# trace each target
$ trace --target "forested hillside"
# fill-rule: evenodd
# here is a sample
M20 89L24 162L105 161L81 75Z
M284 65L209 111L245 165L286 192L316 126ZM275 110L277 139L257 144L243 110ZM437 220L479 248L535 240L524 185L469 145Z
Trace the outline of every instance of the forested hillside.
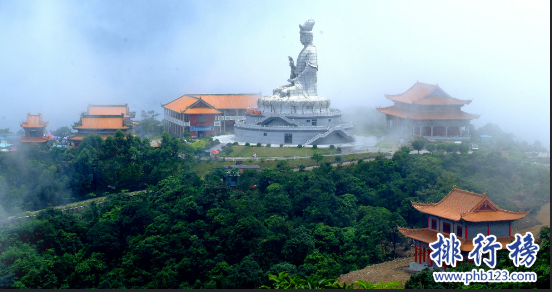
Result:
M147 141L120 135L105 141L93 137L84 141L80 148L65 152L28 149L26 161L1 156L2 164L16 169L0 171L1 202L6 210L29 205L38 208L59 203L67 196L85 197L90 193L98 194L116 188L122 193L108 196L102 204L93 204L81 213L69 214L50 208L31 219L0 229L0 288L254 288L269 284L267 275L284 271L302 277L337 277L341 274L393 258L404 251L404 239L395 226L421 227L427 224L426 217L413 209L409 201L437 202L454 187L486 194L503 209L536 211L549 200L550 174L547 168L524 160L520 155L503 156L501 152L475 152L471 154L447 154L437 151L432 154L410 155L408 147L397 151L391 160L380 156L375 160L345 167L331 167L325 164L311 171L291 171L285 164L260 172L244 171L235 190L221 183L225 170L214 168L203 179L194 173L193 147L164 134L161 148L152 149ZM130 197L121 191L147 188L146 192ZM47 177L54 183L45 189L43 184Z

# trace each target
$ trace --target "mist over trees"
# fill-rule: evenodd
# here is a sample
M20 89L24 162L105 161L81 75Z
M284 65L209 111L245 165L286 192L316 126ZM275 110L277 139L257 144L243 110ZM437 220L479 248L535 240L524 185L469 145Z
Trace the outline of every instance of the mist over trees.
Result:
M88 193L100 194L115 185L119 194L112 194L101 204L91 204L84 212L71 214L50 208L28 220L0 229L0 287L7 288L255 288L268 284L268 275L284 271L301 277L329 278L403 255L408 246L394 226L423 227L428 223L425 216L413 208L409 202L438 202L455 186L459 188L488 195L500 207L516 211L527 210L533 214L549 201L549 171L546 167L524 160L523 156L503 156L501 151L484 151L465 154L435 152L421 155L409 155L411 148L403 147L390 160L383 157L349 166L332 167L325 163L311 171L292 171L285 162L259 172L245 170L234 190L220 181L227 171L215 167L202 179L193 172L196 162L191 147L164 133L161 148L150 148L146 140L119 133L106 140L92 136L83 141L80 148L63 152L28 149L25 159L42 166L34 173L45 178L27 189L46 191L21 198L20 206L48 206L49 195L56 194L56 180L65 182L76 197L87 198ZM12 195L17 172L1 170L0 188ZM148 189L136 196L125 195L125 189ZM2 160L2 165L17 167L17 161Z

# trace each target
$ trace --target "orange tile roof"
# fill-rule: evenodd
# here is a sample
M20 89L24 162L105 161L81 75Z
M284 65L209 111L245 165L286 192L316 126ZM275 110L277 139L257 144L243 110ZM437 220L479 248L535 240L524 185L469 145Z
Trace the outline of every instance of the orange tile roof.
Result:
M25 122L21 122L21 126L24 128L39 128L46 127L48 124L48 122L46 122L42 121L42 118L40 113L37 115L32 115L29 113L28 112L27 119Z
M455 186L439 203L421 203L411 202L412 206L419 211L428 214L451 220L458 221L463 220L471 222L506 221L511 221L520 219L528 215L528 212L515 212L502 209L497 206L484 194L480 194L458 189Z
M417 120L469 120L479 118L480 115L477 115L464 112L460 110L440 111L430 111L418 112L407 109L402 108L395 106L388 106L390 107L377 108L378 111L383 113L402 118L407 118Z
M262 96L259 94L217 94L203 95L199 95L192 95L196 97L199 97L213 106L218 109L245 109L249 107L257 107L257 100Z
M128 114L128 106L126 105L116 105L112 106L98 105L89 105L88 110L88 115L117 115L124 114L126 118L131 116Z
M405 92L401 94L394 95L390 95L386 94L385 97L391 100L408 104L425 104L429 105L454 104L462 105L471 103L471 100L462 100L454 98L449 95L441 89L438 85L434 85L418 82L417 81L414 85ZM425 102L424 99L429 99Z
M182 113L189 114L220 114L221 112L215 109L211 108L190 108L186 110Z
M193 97L185 95L169 103L162 106L163 107L179 113L184 111L191 105L197 101L197 99Z
M449 234L441 232L427 228L417 229L413 229L398 227L399 232L405 236L413 239L427 243L431 243L435 242L438 238L437 234L440 233L446 238L448 238ZM472 239L458 238L461 243L460 250L463 251L472 251L474 246ZM507 249L506 245L513 241L516 238L513 236L508 236L504 237L497 237L497 241L502 244L502 249Z
M117 116L94 116L86 115L81 118L81 125L74 127L74 129L121 129L129 129L129 127L124 125L124 120L123 115Z
M19 141L25 143L44 143L49 141L49 138L47 137L28 137L24 136L20 138Z
M184 112L189 107L201 99L211 106L217 109L244 109L257 106L257 100L261 97L260 94L187 94L162 106L163 107L178 112Z

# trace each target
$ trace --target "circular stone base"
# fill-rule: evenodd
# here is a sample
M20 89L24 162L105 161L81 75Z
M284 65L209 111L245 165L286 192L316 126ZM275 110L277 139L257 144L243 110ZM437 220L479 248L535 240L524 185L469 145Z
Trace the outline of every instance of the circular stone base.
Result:
M330 112L329 105L330 107L330 100L326 98L315 96L305 97L301 96L281 97L278 95L273 95L260 98L257 102L258 108L264 112L283 113L281 114L290 113L325 113Z

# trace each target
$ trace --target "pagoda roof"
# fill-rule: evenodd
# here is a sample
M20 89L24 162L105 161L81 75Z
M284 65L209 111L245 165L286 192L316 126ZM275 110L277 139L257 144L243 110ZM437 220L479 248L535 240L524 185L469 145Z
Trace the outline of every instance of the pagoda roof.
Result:
M194 104L199 101L203 101L211 107L217 109L244 109L250 107L255 107L257 104L257 100L261 97L260 94L188 94L161 106L173 111L183 113L189 108L192 108Z
M422 120L468 120L475 119L481 116L464 112L460 110L453 110L445 111L447 110L433 111L416 111L409 109L398 107L394 105L389 107L377 108L378 111L387 114L398 117L407 119Z
M78 130L89 129L120 129L122 130L131 128L124 124L124 114L118 115L83 115L81 118L81 124L78 126L74 126L73 128Z
M432 105L463 105L471 103L471 100L462 100L452 97L443 90L437 85L428 84L419 82L417 82L405 92L401 94L394 95L386 94L385 97L393 101L409 104Z
M428 228L417 229L413 229L398 227L399 232L405 236L413 239L427 243L432 243L438 240L438 233L442 234L445 238L449 238L449 234L443 232L439 232ZM461 243L460 248L461 251L472 251L474 247L472 239L461 238L457 237ZM515 236L508 236L504 237L497 237L497 242L500 242L502 245L502 249L507 249L506 245L515 240Z
M528 212L517 212L505 210L500 208L495 204L485 194L480 194L458 189L454 186L452 190L439 203L421 203L411 202L412 206L419 211L428 214L455 221L481 222L498 221L511 221L521 219L528 215Z
M19 140L20 142L27 143L44 143L49 141L49 138L47 137L30 137L22 136Z
M40 112L38 115L32 115L29 113L28 112L27 119L25 122L21 122L21 127L26 128L42 128L47 126L48 124L48 122L46 122L42 121L42 117Z
M131 115L129 111L128 105L124 104L126 105L89 105L88 108L88 115L117 115L124 114L125 117L134 117L134 115Z

